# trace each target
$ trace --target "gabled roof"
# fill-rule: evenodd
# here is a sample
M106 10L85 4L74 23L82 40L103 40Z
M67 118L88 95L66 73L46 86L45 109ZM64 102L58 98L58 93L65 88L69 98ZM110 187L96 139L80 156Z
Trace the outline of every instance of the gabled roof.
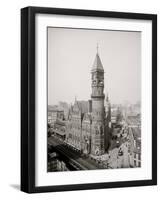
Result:
M103 66L100 58L98 53L96 53L96 55L92 69L92 71L100 71L104 72Z

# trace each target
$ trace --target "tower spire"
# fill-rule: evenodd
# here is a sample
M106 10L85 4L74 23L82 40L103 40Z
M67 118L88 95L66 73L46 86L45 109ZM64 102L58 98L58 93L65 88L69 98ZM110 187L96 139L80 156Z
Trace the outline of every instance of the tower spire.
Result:
M97 50L94 62L92 69L92 71L97 71L95 70L99 71L104 72L104 71L101 61L99 54L99 47L97 42L96 50Z

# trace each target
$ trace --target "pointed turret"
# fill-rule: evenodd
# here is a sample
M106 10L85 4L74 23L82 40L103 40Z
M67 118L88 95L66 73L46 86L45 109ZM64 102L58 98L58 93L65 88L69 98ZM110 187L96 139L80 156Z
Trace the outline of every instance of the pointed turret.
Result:
M104 71L103 66L99 55L98 48L98 43L97 45L97 51L96 55L92 68L92 72L97 71L105 72Z
M96 55L92 69L92 73L94 71L99 71L104 72L103 66L101 62L101 60L97 51Z

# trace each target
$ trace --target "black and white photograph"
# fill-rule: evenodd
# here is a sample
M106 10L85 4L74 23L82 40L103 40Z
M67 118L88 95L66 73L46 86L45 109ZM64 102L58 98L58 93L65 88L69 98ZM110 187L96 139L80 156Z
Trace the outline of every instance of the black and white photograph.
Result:
M100 169L114 170L120 168L140 168L142 164L142 135L141 108L142 104L141 99L141 31L108 30L56 27L47 27L47 118L47 163L46 168L47 172L73 171L82 170L102 170Z

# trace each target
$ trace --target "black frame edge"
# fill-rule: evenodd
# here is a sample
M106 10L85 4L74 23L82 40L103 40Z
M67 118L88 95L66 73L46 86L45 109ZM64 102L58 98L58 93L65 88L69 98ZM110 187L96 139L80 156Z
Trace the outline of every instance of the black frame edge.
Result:
M153 20L151 19L155 18L156 14L142 13L125 12L111 11L99 10L95 10L77 9L66 8L48 7L43 7L29 6L24 8L27 9L25 8L33 10L32 11L32 12L42 14L54 14L67 15L76 16L101 17L117 18L128 19L135 19L142 20L140 19L147 20Z
M53 192L57 192L74 191L86 190L103 189L117 188L132 187L148 186L157 185L152 181L154 180L139 180L137 181L124 181L120 182L98 183L94 183L80 184L70 185L46 186L35 187L33 191L31 192L36 193Z
M157 185L157 15L153 15L152 24L152 178L154 185Z
M35 43L34 45L35 39L34 33L35 27L35 22L33 13L30 7L25 8L21 9L21 190L28 193L32 193L34 191L35 181Z
M22 9L21 10L21 190L25 192L28 192L29 188L29 184L28 175L29 177L28 168L28 141L29 143L28 138L28 9L26 8Z

